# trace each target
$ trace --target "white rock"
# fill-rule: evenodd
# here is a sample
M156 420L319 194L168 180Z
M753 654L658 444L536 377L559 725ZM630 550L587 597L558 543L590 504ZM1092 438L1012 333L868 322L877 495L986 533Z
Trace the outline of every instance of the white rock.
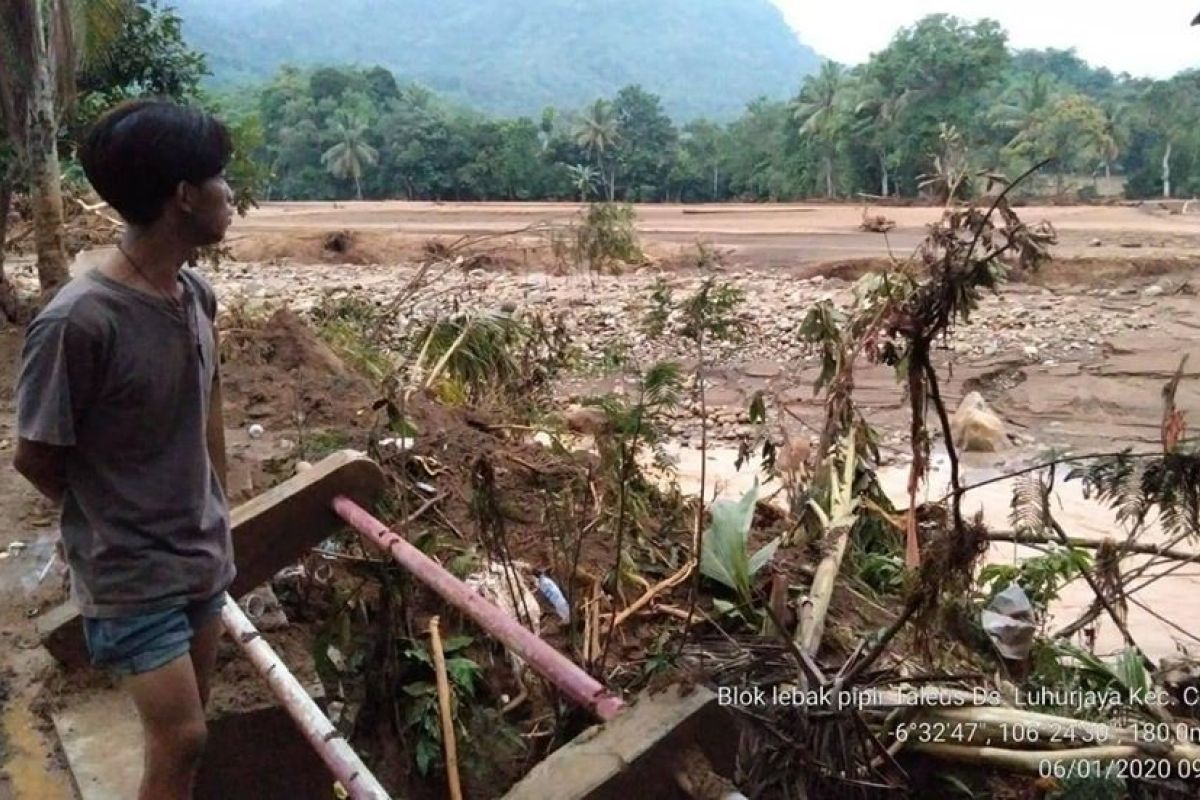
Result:
M955 446L965 451L982 452L996 452L1007 449L1009 444L1003 421L991 410L979 392L970 392L963 400L955 414L951 426Z
M264 427L261 424L255 423L248 426L247 433L251 439L259 439L264 435L265 431Z

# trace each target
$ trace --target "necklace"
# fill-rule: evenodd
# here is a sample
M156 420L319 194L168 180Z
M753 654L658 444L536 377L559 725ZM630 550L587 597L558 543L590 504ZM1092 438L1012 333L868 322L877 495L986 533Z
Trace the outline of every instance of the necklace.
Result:
M185 308L183 301L163 291L149 279L145 272L136 261L120 243L117 243L117 249L142 280L146 283L158 294L169 303L173 310L177 312L184 323L195 338L195 346L201 367L205 362L203 348L201 344L199 331L193 323L193 319Z
M169 303L174 309L179 310L183 307L180 300L164 291L149 279L146 273L139 264L129 253L122 244L118 243L117 249L138 275L153 290Z

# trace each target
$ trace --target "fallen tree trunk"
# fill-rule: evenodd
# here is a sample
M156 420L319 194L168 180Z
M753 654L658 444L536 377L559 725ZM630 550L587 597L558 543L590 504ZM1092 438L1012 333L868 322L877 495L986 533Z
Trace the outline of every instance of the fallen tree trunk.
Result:
M1191 552L1165 547L1161 545L1119 542L1114 544L1115 549L1122 554L1127 553L1158 556L1172 560L1189 562L1200 561L1200 552ZM1057 538L1031 535L1014 531L988 531L988 539L995 542L1024 544L1036 546L1063 545L1063 541ZM1100 540L1074 537L1067 537L1066 544L1072 547L1087 549L1098 549L1111 539Z

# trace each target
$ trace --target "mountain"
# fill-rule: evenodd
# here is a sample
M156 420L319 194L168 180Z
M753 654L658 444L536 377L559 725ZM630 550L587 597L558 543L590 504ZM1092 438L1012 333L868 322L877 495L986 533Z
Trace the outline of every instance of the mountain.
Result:
M335 0L169 0L181 17L188 42L207 54L216 85L267 79L281 64L386 66L402 81L416 80L452 99L495 114L537 114L547 105L574 109L635 82L660 95L669 113L680 121L702 116L724 119L739 115L746 103L760 96L783 99L794 94L805 76L818 69L821 59L801 42L769 0Z

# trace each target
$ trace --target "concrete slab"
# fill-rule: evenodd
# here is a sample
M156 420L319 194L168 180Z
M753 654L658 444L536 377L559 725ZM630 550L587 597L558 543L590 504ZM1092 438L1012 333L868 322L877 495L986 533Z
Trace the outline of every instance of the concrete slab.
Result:
M53 714L52 719L81 800L125 800L136 797L143 768L143 746L141 725L132 702L126 693L114 689L95 692L78 698L69 706Z
M738 740L738 727L732 717L718 704L716 694L700 686L685 694L678 686L656 694L643 694L633 705L611 722L588 729L544 760L504 796L504 800L629 800L633 798L655 798L659 800L684 796L676 786L673 773L678 758L693 743L701 749L717 772L726 776L732 775Z
M222 800L233 797L253 797L257 800L329 800L335 780L295 726L287 712L276 704L265 683L244 659L235 644L227 640L222 645L220 664L214 682L208 722L209 740L195 788L194 800ZM80 800L126 800L136 797L143 769L144 738L135 707L126 693L116 688L91 689L66 698L65 706L51 716ZM321 704L324 694L310 655L294 630L267 637L311 695Z
M280 569L293 563L345 525L330 506L335 496L346 495L368 509L383 492L387 482L377 464L359 453L347 450L336 453L238 507L232 513L233 541L238 574L230 592L237 599L272 578ZM44 615L38 622L38 632L42 643L58 661L69 667L80 667L87 664L82 621L72 603L66 603Z

